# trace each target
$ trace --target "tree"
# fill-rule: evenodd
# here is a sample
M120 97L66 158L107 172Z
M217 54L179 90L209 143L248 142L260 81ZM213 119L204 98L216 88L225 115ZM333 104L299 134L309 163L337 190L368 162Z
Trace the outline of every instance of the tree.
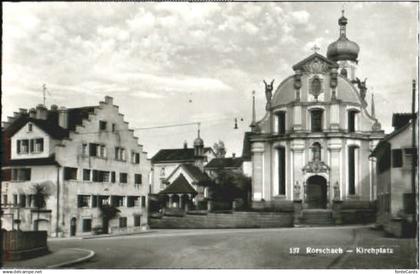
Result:
M216 142L213 146L214 151L215 150L216 157L219 158L224 158L226 154L226 151L225 146L223 141L219 140L217 144Z
M105 204L100 207L100 208L103 226L103 231L104 233L108 233L109 223L109 221L113 219L119 215L120 211L118 208L113 205Z
M38 228L40 216L40 212L43 207L44 209L46 205L46 201L50 195L48 187L46 184L35 184L33 187L33 193L34 191L33 198L33 203L37 210L37 218L36 223L35 230L38 231Z
M214 184L212 184L210 188L212 193L212 197L214 201L219 202L231 203L237 199L241 199L244 203L244 207L249 207L251 188L251 179L240 173L224 170L218 170L216 178Z

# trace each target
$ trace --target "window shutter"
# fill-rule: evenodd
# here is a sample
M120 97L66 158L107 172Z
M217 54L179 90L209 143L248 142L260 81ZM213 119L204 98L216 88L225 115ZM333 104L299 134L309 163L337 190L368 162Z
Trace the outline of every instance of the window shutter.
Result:
M17 140L17 152L18 154L21 153L21 140Z

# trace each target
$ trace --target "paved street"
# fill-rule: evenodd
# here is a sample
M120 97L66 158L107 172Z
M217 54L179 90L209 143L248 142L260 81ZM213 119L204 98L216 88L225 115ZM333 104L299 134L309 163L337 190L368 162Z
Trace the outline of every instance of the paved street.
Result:
M91 261L74 266L82 268L412 268L416 266L415 259L415 245L414 240L385 238L381 231L374 231L367 227L351 227L297 228L262 229L236 229L198 230L160 230L145 234L83 240L60 240L50 241L49 246L54 251L64 247L69 248L74 247L94 250L97 254ZM319 248L338 248L354 250L356 246L370 248L393 248L394 254L383 255L346 253L340 254L306 254L306 247ZM294 255L289 252L292 247L300 247L299 254Z

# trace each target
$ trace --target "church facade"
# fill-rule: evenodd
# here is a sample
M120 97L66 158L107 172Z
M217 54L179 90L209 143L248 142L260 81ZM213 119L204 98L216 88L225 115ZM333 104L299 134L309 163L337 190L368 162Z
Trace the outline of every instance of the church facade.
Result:
M384 135L379 122L375 117L373 97L369 107L366 98L366 81L360 81L356 76L358 61L359 46L347 38L346 31L347 20L344 13L338 21L340 32L339 39L329 45L326 57L316 52L293 66L293 74L285 79L274 89L274 80L270 83L265 82L266 104L266 115L260 120L256 122L254 106L249 142L251 149L252 173L252 197L254 202L283 200L290 201L301 201L304 208L331 208L333 201L357 200L362 201L372 201L376 199L375 162L369 155Z

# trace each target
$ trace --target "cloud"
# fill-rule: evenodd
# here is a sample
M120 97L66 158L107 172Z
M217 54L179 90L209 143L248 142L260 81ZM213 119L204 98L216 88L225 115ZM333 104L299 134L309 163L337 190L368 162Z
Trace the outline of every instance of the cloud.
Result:
M251 90L257 91L257 111L259 118L265 113L262 79L276 79L276 84L293 73L291 66L311 54L314 44L321 48L320 53L325 54L327 45L338 38L337 20L341 9L341 3L292 3L288 2L218 3L134 3L130 2L76 3L51 2L47 3L19 3L3 3L3 39L2 66L3 114L7 116L20 107L29 107L42 102L42 84L46 83L52 95L48 102L67 106L93 105L106 94L113 96L129 119L137 126L147 123L162 123L167 121L180 122L191 118L204 119L208 116L230 117L241 114L250 116ZM361 46L358 75L369 78L368 83L375 87L379 105L384 104L376 109L383 125L389 124L384 98L389 101L402 99L397 108L404 108L411 96L405 94L416 65L417 50L416 37L416 9L410 3L346 3L347 31L348 37ZM233 151L241 151L241 144L230 130L232 124L226 124L229 130L221 126L205 137L218 139L217 132L226 134ZM155 144L152 137L147 147L171 146L172 143ZM394 90L404 95L396 96ZM179 145L184 140L174 140ZM188 103L191 96L194 103Z
M291 17L299 24L304 24L308 23L310 15L307 11L303 10L298 10L300 11L295 11L291 13Z

